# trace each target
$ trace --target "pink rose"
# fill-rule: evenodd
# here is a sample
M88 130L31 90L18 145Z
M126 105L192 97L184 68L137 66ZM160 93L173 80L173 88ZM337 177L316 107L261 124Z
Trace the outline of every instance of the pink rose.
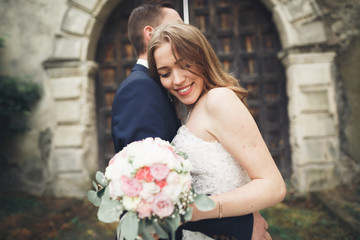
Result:
M138 206L137 209L138 214L139 218L143 219L144 218L149 217L151 216L152 208L152 204L145 201L141 201Z
M152 208L153 212L161 218L170 216L173 212L174 210L174 206L172 201L169 197L164 194L160 193L161 194L156 195L154 199Z
M121 184L121 188L126 196L130 197L134 197L138 196L142 189L142 185L139 181L135 179L131 179L127 176L123 176L120 178Z
M145 167L140 169L136 172L135 178L140 181L140 180L144 180L148 182L151 182L153 180L153 176L151 174L150 169L149 167Z
M158 181L160 181L166 178L170 171L168 167L166 165L158 163L154 164L150 167L150 171L153 177Z

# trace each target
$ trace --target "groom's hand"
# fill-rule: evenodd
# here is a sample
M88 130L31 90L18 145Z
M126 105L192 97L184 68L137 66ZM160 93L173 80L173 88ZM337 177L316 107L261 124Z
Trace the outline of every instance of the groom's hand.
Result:
M251 240L262 240L267 239L265 240L270 240L272 239L270 235L267 231L268 227L268 225L267 221L263 218L259 212L255 212L254 214L253 212L254 220L252 236Z

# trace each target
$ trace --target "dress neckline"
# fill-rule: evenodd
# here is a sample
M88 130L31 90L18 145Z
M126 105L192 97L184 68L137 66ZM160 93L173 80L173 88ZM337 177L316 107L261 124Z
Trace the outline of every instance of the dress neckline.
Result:
M187 132L194 138L197 140L207 144L213 144L222 146L220 142L216 141L216 140L212 142L208 141L205 140L197 136L188 128L184 125L183 125L179 128L182 129Z

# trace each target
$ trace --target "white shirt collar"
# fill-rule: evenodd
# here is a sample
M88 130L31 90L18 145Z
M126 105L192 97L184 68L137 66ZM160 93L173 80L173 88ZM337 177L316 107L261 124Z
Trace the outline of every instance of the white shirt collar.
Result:
M147 68L149 68L148 63L148 61L144 59L138 59L136 63L144 66Z

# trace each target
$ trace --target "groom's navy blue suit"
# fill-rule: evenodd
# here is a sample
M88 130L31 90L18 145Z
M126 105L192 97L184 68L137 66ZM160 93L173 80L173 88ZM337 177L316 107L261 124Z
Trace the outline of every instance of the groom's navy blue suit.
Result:
M133 68L131 73L121 84L114 98L112 109L112 135L115 151L118 152L129 143L149 137L158 137L164 140L171 142L173 138L176 134L180 124L173 105L169 100L166 89L161 86L161 84L151 78L148 73L148 69L144 65L136 64Z
M168 98L167 90L163 88L159 82L151 78L148 73L148 69L140 64L136 64L132 70L131 74L122 82L115 96L112 108L112 124L111 128L113 141L116 153L131 142L143 139L147 137L159 137L164 140L171 142L177 131L180 126L180 122L177 116L173 105ZM225 239L220 236L233 237L237 239L251 239L253 224L253 214L243 216L219 219L210 219L194 222L189 222L183 225L182 228L203 233L211 237ZM177 239L181 239L181 228L177 233Z

